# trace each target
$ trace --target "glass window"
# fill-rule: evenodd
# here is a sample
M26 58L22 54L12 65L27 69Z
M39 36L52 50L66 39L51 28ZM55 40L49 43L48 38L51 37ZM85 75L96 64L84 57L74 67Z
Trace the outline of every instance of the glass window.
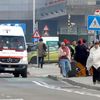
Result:
M100 0L98 0L97 2L96 0L96 5L100 5Z
M26 49L25 46L24 37L20 36L0 36L0 48L3 49L7 49L20 50L25 50Z
M73 5L92 5L96 4L96 0L68 0L68 4Z
M96 0L88 0L88 5L96 5Z

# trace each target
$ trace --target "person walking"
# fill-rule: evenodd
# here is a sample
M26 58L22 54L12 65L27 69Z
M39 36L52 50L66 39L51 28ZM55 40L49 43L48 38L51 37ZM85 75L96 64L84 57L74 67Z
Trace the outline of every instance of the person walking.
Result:
M44 68L43 67L44 62L44 58L46 55L46 50L47 48L45 43L43 43L43 39L41 38L39 39L38 48L38 59L39 63L38 67Z
M90 50L90 52L89 56L87 60L86 66L88 71L90 72L90 68L94 69L93 70L93 83L96 84L96 81L100 81L100 50L99 41L96 41L94 45Z
M59 57L59 61L61 68L63 77L67 77L68 75L68 73L71 69L70 58L71 60L70 51L69 47L65 46L65 43L63 42L62 41L61 46L58 50Z

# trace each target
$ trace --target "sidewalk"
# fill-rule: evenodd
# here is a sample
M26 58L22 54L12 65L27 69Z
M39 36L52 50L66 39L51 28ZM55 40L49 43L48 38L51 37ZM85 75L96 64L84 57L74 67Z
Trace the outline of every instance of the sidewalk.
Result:
M71 84L79 86L90 89L100 90L100 83L98 83L94 85L92 81L92 77L91 76L85 77L77 77L63 78L61 74L60 75L60 70L57 64L56 63L52 64L44 64L44 67L42 69L37 67L37 65L29 65L28 72L29 70L30 76L42 77L40 76L44 77L48 77L47 76L50 78L58 80L62 80L70 83Z
M95 86L92 81L92 76L87 76L89 77L75 77L64 79L61 80L66 81L73 85L81 86L82 87L90 89L100 90L100 83L96 83Z
M55 63L51 64L45 64L44 63L43 68L37 68L39 67L35 64L30 64L28 70L31 76L48 76L49 75L61 77L60 70L57 64Z

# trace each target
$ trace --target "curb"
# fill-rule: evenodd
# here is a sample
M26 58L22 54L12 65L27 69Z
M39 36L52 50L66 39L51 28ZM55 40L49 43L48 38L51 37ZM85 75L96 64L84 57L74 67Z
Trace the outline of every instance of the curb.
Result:
M58 81L60 78L56 76L50 75L48 75L47 78L54 79L52 80Z
M56 81L60 81L61 80L65 82L68 82L69 84L79 86L84 88L96 90L100 90L100 87L93 85L95 86L92 86L85 84L77 82L74 81L67 78L65 79L66 78L61 78L56 76L48 75L47 77Z
M64 81L69 83L70 84L78 86L89 89L100 90L100 87L94 85L94 86L89 85L77 82L74 81L69 79L61 79Z

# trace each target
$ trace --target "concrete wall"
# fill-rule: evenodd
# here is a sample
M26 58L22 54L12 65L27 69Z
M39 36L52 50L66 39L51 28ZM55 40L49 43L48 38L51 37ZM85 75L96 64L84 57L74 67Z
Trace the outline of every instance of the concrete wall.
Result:
M17 20L15 19L19 20L23 20L32 19L32 0L0 0L0 20Z
M25 33L27 41L31 41L31 36L33 28L32 29L33 25L33 20L32 22L33 16L32 12L33 8L33 0L0 0L0 24L5 23L22 23L26 24L26 29Z

